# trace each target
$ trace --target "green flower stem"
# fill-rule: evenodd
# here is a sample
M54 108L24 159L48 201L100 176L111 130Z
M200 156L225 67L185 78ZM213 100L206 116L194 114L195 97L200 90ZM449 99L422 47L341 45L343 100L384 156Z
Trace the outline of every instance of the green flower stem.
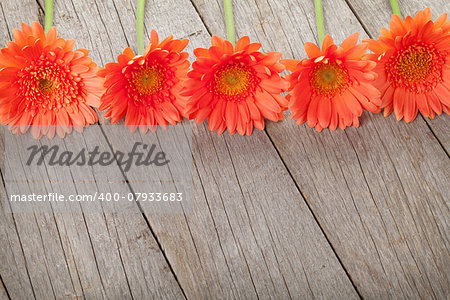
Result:
M223 0L224 6L226 24L227 32L227 40L233 44L235 43L235 32L233 15L232 0Z
M45 33L47 33L53 25L53 0L45 0L45 23L44 30L45 28Z
M323 13L322 0L315 0L315 8L316 20L318 35L319 43L321 47L322 45L325 34L324 24Z
M145 0L138 0L137 9L136 29L137 35L137 41L138 55L143 55L144 51L144 18L145 4Z
M393 12L393 14L395 14L399 16L401 18L402 16L401 15L399 6L397 0L390 0L391 5Z

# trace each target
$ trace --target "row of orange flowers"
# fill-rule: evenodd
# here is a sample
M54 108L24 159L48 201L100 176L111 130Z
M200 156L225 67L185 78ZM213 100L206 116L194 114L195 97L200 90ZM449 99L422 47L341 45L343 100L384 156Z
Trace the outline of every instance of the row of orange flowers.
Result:
M313 43L305 43L305 49L309 58L300 61L290 59L280 60L281 52L261 53L259 43L251 43L248 37L240 38L234 47L231 43L213 35L210 49L198 48L193 51L196 57L191 70L187 52L183 52L188 43L186 39L180 40L169 37L160 42L156 32L152 31L149 45L142 56L136 56L130 48L126 48L116 61L99 70L85 49L73 50L75 41L59 38L54 27L46 35L39 23L22 24L22 30L14 30L14 41L0 51L0 123L8 126L13 133L22 134L30 129L34 138L63 136L74 129L80 131L99 120L93 107L105 111L105 117L115 124L125 117L125 123L133 131L138 128L143 132L179 122L185 117L199 123L208 119L209 129L220 134L227 130L232 134L250 135L254 127L263 130L265 119L275 122L284 118L283 112L289 108L298 125L306 122L315 130L357 127L363 110L379 114L383 108L385 117L394 111L398 120L413 121L420 110L423 116L432 118L437 114L450 113L450 22L445 14L432 22L430 10L424 9L413 18L409 16L404 20L394 14L390 24L390 30L383 29L379 40L367 40L357 45L358 33L351 35L338 47L327 34L321 49ZM293 72L285 78L280 75L285 69ZM367 54L368 49L374 53Z

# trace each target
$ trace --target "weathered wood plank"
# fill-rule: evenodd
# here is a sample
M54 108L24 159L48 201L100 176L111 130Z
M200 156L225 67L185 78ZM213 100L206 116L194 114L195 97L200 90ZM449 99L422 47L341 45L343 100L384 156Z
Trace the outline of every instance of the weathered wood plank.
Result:
M327 130L319 134L305 125L299 126L289 119L277 124L268 124L267 131L337 253L363 297L372 298L411 298L424 297L445 298L449 293L449 207L449 159L422 118L418 118L413 124L396 123L392 118L365 114L360 128L333 132ZM235 1L235 20L238 36L249 35L252 40L262 42L265 51L280 51L290 58L304 58L303 42L316 40L315 18L313 2L256 0L251 1ZM363 29L344 1L324 1L326 28L339 43L352 32L359 31L365 38ZM222 16L223 12L220 1L193 0L210 32L225 36L225 26ZM375 10L367 14L375 16Z
M47 293L52 291L55 298L66 296L96 298L113 298L128 299L137 296L149 296L175 299L183 296L181 291L165 261L142 215L134 202L130 202L117 213L111 213L106 204L82 203L78 208L62 203L50 204L56 213L37 213L30 219L29 214L19 213L14 214L22 246L24 250L27 263L27 268L34 286L39 285L35 282L43 276L36 276L44 271L48 273L48 288L35 296L49 297ZM81 169L76 167L65 168L48 166L31 167L21 174L15 171L19 178L25 178L28 182L29 190L24 190L24 186L14 187L11 182L7 193L18 194L32 193L45 194L49 191L74 195L89 195L95 191L106 193L116 193L127 196L129 189L117 166L96 168L89 175L85 167ZM95 146L100 146L100 151L104 151L108 145L100 140L102 134L97 127L92 127L83 134L84 143L79 139L72 143L70 138L54 141L65 150L70 149L76 153L84 147L91 152ZM25 144L19 144L15 152L22 156ZM11 162L6 161L5 174L12 173ZM145 270L140 267L141 263L146 263ZM42 252L35 248L42 244ZM40 180L37 176L48 175ZM37 227L37 232L32 231Z
M31 214L5 214L0 223L2 245L0 274L12 297L17 298L51 298L74 297L124 299L149 297L178 299L183 297L181 290L165 260L143 216L132 201L128 209L132 215L91 212L92 206L80 206L76 212ZM44 194L51 192L77 194L90 194L96 192L117 192L124 195L130 192L119 168L115 166L104 168L95 168L91 171L81 170L75 167L67 168L57 168L48 166L35 166L23 171L20 177L28 180L28 185L18 185L5 193L18 192L26 194L32 192ZM23 21L30 23L41 14L37 1L24 1L20 3L12 2L2 3L2 33L9 32ZM80 135L68 136L65 140L54 140L63 149L79 149L84 146L90 151L97 145L104 150L109 150L109 146L99 128L93 126ZM25 156L23 147L18 147L14 152ZM2 166L2 173L8 171L8 161L6 166ZM11 38L5 36L2 44ZM61 209L61 205L55 205L55 209ZM5 195L4 190L2 196L2 205ZM49 143L44 138L41 143ZM17 175L20 171L14 170Z
M58 236L58 228L54 220L52 214L45 214L35 215L21 214L11 215L1 222L13 221L15 225L25 260L25 267L31 282L35 297L40 298L56 298L56 295L67 295L65 294L77 295L71 280L65 257L61 247L61 242ZM9 195L14 194L30 194L43 192L43 188L36 187L36 182L31 186L17 183L14 187L6 181L6 198L9 199ZM13 279L2 273L2 277L7 287ZM6 174L11 171L8 160L6 166L3 172ZM8 249L9 244L5 244L5 251L14 251L13 244L10 245L12 249ZM16 290L18 297L27 290ZM18 269L24 267L20 265L23 261L16 261ZM25 172L20 173L21 178L27 178ZM4 226L11 227L11 224L5 224ZM5 205L10 205L7 199ZM2 255L2 259L7 258Z
M161 214L149 207L146 215L172 266L187 296L191 298L222 297L246 298L267 297L283 298L296 297L336 297L357 298L355 291L313 218L271 143L264 132L259 132L250 138L221 136L211 133L202 125L194 128L193 153L196 166L194 170L194 198L192 202L173 209L186 209L186 213ZM134 1L88 2L73 0L73 6L57 6L55 20L62 33L77 37L78 44L93 49L101 43L102 48L93 52L94 59L102 63L114 60L128 43L135 49L135 6ZM207 45L210 41L206 30L191 4L186 0L174 1L148 1L145 18L146 29L156 28L162 36L172 33L177 37L191 37L190 53L194 47ZM119 149L129 147L122 136L118 136L113 126L104 125L103 129L114 148ZM127 175L134 191L144 191L152 186L143 184L135 184L144 174L132 173ZM75 9L81 22L76 27L63 21L62 15L74 15ZM150 172L145 175L157 178L160 174ZM144 142L149 141L151 135L141 136ZM97 39L86 39L88 32ZM187 139L173 142L190 143ZM113 5L117 13L109 9Z
M5 300L9 299L7 290L6 289L4 286L2 281L0 281L0 298L1 300Z
M8 286L9 293L23 299L29 299L33 298L33 290L27 270L20 239L17 233L15 222L11 214L5 213L8 209L4 206L7 204L3 180L1 180L0 189L0 241L0 251L1 255L0 274L1 274L3 283Z
M364 296L440 296L446 292L448 257L448 208L445 204L446 195L441 191L448 191L448 171L442 167L442 160L448 165L434 138L423 123L411 128L376 116L365 117L364 129L320 135L291 124L277 132L278 123L267 129L284 160L296 167L290 170L337 251ZM260 131L250 138L224 136L219 137L200 126L194 129L194 157L196 166L193 207L184 215L160 215L147 212L148 219L189 296L214 296L219 294L231 297L284 296L324 297L329 296L355 296L347 280L294 185L265 134ZM87 230L94 253L108 253L108 249L116 247L112 241L95 240L109 229L109 239L126 246L119 247L124 264L119 274L126 273L126 280L112 270L102 256L99 260L97 269L70 270L79 266L68 267L70 275L82 271L82 279L76 279L73 288L81 292L81 283L92 280L83 276L94 276L93 283L98 288L105 277L112 276L111 282L128 280L132 296L139 298L152 292L161 293L161 282L152 287L146 286L155 279L146 269L164 266L164 261L158 251L149 256L146 250L156 246L144 221L133 223L131 218L120 215L107 216L99 223L93 215L86 215L84 219L58 219L57 226L68 230L62 248L68 249L80 243L70 226L81 225L85 242ZM128 40L134 48L134 34L128 35L134 28L134 4L120 1L59 3L54 9L60 13L54 18L64 37L78 37L79 46L95 49L93 55L100 64L113 60ZM243 32L252 32L251 37L263 41L274 50L280 50L279 43L294 55L303 55L300 42L278 37L270 43L260 29L281 34L307 24L296 22L307 11L312 13L311 6L291 5L289 10L270 12L275 5L264 5L258 2L262 12L259 17L260 25L240 17L238 27ZM209 41L204 28L192 9L186 14L187 1L172 3L150 3L146 13L146 24L159 29L163 33L180 33L178 37L192 36L191 47L208 45ZM345 12L344 17L356 29L358 25L346 6L339 6L332 19ZM204 20L210 15L213 23L205 22L212 32L221 32L222 24L213 25L222 16L202 13ZM246 3L238 3L247 18L255 15ZM113 130L105 129L115 146L123 146L119 136L113 138ZM302 41L314 39L312 31L301 32ZM84 264L82 251L76 250L75 261ZM317 155L298 157L303 148ZM118 290L108 290L97 295L115 296ZM66 282L55 281L56 290L62 290ZM396 137L407 139L396 145L391 142ZM314 26L313 15L308 14L307 22ZM92 187L76 186L82 191L91 191ZM168 288L176 296L181 294L177 289ZM425 153L436 153L437 157L430 159ZM334 191L341 186L345 186L335 196ZM292 37L300 33L294 31L286 36ZM10 22L23 21L23 16ZM298 142L295 135L306 139ZM115 253L113 262L121 258ZM77 22L67 23L75 16ZM339 222L346 212L346 220ZM46 245L50 250L58 246ZM280 27L277 22L288 22Z
M267 150L268 139L261 131L248 141L245 137L219 137L212 135L204 126L194 129L193 153L198 174L194 175L194 198L191 203L187 203L186 214L161 214L149 207L146 211L150 222L164 249L187 295L196 298L224 294L228 297L253 298L257 296L278 297L293 295L301 297L330 297L335 294L344 297L353 296L348 290L339 291L344 287L350 288L350 283L336 263L331 250L325 242L318 228L310 225L313 221L299 193L279 160L267 159L276 154L272 147ZM126 176L135 191L151 190L151 185L135 184L144 174L134 172ZM114 147L120 149L124 146L111 132L109 137ZM146 175L153 178L159 175L147 170ZM148 143L148 136L143 136L143 141ZM296 239L302 236L302 246ZM288 214L294 206L296 213ZM260 149L258 153L251 152L255 148ZM254 170L250 176L246 170Z
M27 274L31 282L32 290L34 297L43 298L55 298L56 293L60 295L72 294L76 294L69 275L66 262L57 237L57 227L51 216L47 215L34 216L30 217L26 215L10 215L2 219L2 227L10 228L15 224L20 245L23 252L24 260L23 262L20 256L20 251L13 257L17 266L10 269L2 270L2 278L6 286L11 284L12 288L11 293L15 292L18 297L24 296L29 297L30 295L26 280L23 281L23 289L19 288L15 278L8 277L15 268L20 271L26 269ZM29 1L22 3L2 3L2 7L3 26L2 31L8 33L14 28L19 26L21 21L30 22L38 16L39 10L36 2ZM9 245L5 244L6 255L2 255L2 259L7 260L1 264L8 266L8 259L12 259L8 252L13 253L18 250L14 243L14 235L10 230L9 234L11 238ZM59 267L49 271L48 264ZM30 193L29 187L24 185L24 192ZM21 16L21 9L27 12ZM7 40L2 40L3 44L11 38L7 38ZM50 249L50 253L46 253L46 249ZM7 171L3 168L2 173ZM2 209L2 213L6 212Z
M165 261L142 215L134 202L130 202L117 213L110 213L105 204L84 203L77 207L65 207L65 203L51 204L56 213L40 213L32 215L31 223L26 221L30 219L29 214L19 213L14 214L21 242L27 262L26 266L34 286L41 284L36 282L41 276L33 277L45 270L48 274L49 289L41 290L42 294L35 293L37 297L50 297L45 292L53 291L55 299L63 296L95 298L113 298L128 299L137 296L149 296L176 299L182 297L181 291ZM85 168L79 170L75 167L66 168L47 166L30 168L19 177L28 180L29 192L25 191L21 185L16 188L10 185L8 192L15 194L25 194L30 193L45 194L49 191L74 195L88 195L96 191L106 193L117 193L127 195L129 189L116 165L112 168L102 167L89 174ZM77 152L83 146L90 152L96 146L100 146L100 151L105 150L106 142L98 143L103 134L93 126L84 133L85 145L78 140L74 145L69 137L57 144L64 148ZM36 174L48 174L48 180L39 181ZM13 172L7 160L4 172ZM41 253L36 247L41 242L43 249ZM21 144L15 152L22 155ZM67 284L67 280L71 281L72 289ZM140 265L145 263L146 268L142 269ZM31 232L36 227L39 232Z
M364 28L369 36L373 38L378 38L382 27L389 28L389 23L392 14L392 10L388 1L364 1L346 0L360 21L364 24ZM406 1L399 1L400 9L404 17L408 15L414 16L415 13L428 7L431 9L433 18L434 20L441 15L450 11L450 2L446 1L431 1L410 0ZM443 115L437 116L433 119L425 118L424 119L445 149L448 155L450 148L450 130L447 128L450 121L450 116L444 113Z
M5 164L4 157L5 155L4 150L4 140L5 128L0 128L0 172L1 176L0 181L0 251L1 255L0 272L2 279L2 290L6 289L3 285L8 284L8 288L10 293L24 299L29 299L33 298L33 290L27 270L24 256L19 236L18 236L15 222L11 214L7 213L7 207L6 193L3 178L3 173ZM0 41L6 41L11 39L6 20L2 3L0 3L0 33ZM5 291L3 295L7 293Z

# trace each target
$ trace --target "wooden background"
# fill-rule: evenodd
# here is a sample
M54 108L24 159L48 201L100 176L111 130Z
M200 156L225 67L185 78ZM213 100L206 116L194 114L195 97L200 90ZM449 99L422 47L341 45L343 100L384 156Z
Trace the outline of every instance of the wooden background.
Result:
M316 132L305 125L297 126L288 113L285 121L275 124L269 122L265 131L256 130L250 138L209 132L204 124L193 127L192 149L194 161L194 201L187 213L160 214L149 211L133 214L8 214L5 185L0 183L0 299L100 298L113 299L175 298L206 299L220 298L331 299L356 299L419 298L448 299L450 295L449 223L450 167L448 152L450 148L449 115L430 120L420 116L411 124L372 114L364 114L359 129ZM89 49L93 58L100 65L113 61L126 45L136 49L135 27L136 5L135 0L55 0L55 22L60 36L77 40L77 46ZM285 58L305 58L303 42L317 41L313 0L243 0L233 2L237 36L249 35L252 41L262 42L264 51L282 51ZM145 15L146 43L152 27L163 36L170 34L191 40L187 50L209 46L211 33L225 37L222 0L148 0ZM388 25L391 13L388 0L324 0L325 29L339 42L357 30L362 38L377 37L381 27ZM43 0L0 0L0 41L3 48L21 22L43 21ZM115 135L113 127L104 125L101 130L89 129L82 133L87 144L117 147L123 145L123 137ZM399 0L402 12L405 16L430 5L434 19L450 9L450 2L443 0ZM54 192L62 189L82 193L98 189L109 190L107 185L85 185L74 180L73 184L47 187ZM105 173L95 169L86 177L102 183L102 175L121 181L123 173L116 167ZM52 170L45 175L49 181L67 175L70 170ZM115 187L125 193L138 187L122 182ZM70 145L70 135L62 144ZM30 185L30 191L43 187Z

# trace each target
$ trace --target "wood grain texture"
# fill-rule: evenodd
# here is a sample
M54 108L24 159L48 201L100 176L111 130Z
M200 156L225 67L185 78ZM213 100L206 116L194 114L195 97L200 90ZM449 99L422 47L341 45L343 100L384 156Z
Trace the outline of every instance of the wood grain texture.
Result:
M194 160L204 163L194 176L194 201L186 214L174 214L164 215L148 212L148 219L166 254L187 296L193 298L213 297L222 294L229 297L285 296L296 295L323 297L335 295L354 298L356 294L344 272L308 210L293 182L282 165L269 139L261 132L248 139L225 138L216 136L200 126L194 137L200 146L194 147ZM120 53L125 45L123 35L134 49L134 16L134 4L120 1L113 2L118 15L99 16L93 5L83 6L83 2L72 1L81 20L89 20L89 24L81 24L86 28L90 28L90 34L106 40L103 44L111 47L111 52L104 48L99 55L102 62L113 60L114 56L107 59L110 53ZM191 4L187 1L151 2L147 3L146 18L147 33L150 26L157 28L162 36L173 33L178 37L191 37L190 49L209 43L209 36ZM105 125L104 130L113 147L119 149L126 147L126 143L121 136L116 136L113 127ZM59 27L64 32L82 37L87 29L71 28L61 23ZM149 189L144 185L134 185L141 175L132 172L128 178L134 191ZM299 215L294 214L288 215L279 223L276 212L289 211L291 206L298 207ZM259 174L271 173L270 177L263 181L252 172L256 166ZM257 201L268 203L264 206L254 209L245 206ZM236 157L240 157L239 164L246 162L246 168L234 169ZM257 157L244 157L252 149L259 149ZM269 163L264 169L259 165L262 156ZM68 5L58 10L66 14L63 9L68 9L67 15L73 14ZM123 32L118 31L113 24L122 24ZM224 174L222 179L213 178L217 174ZM288 258L286 252L292 252L294 258ZM149 173L149 177L160 175ZM275 174L270 168L277 168ZM298 240L298 236L302 236L302 241ZM211 144L218 144L214 149Z
M0 206L0 276L6 289L0 285L0 299L4 299L7 290L12 298L56 298L69 297L123 299L162 298L248 298L305 299L359 298L358 292L365 298L446 298L450 293L449 223L450 175L449 160L441 144L448 149L449 138L444 116L425 122L420 117L410 125L377 115L364 114L361 128L319 134L305 126L298 126L291 120L269 125L265 132L257 131L250 137L211 134L204 124L192 127L192 141L189 137L190 123L185 121L186 136L169 137L159 142L161 146L173 147L178 143L187 143L192 148L193 170L193 199L187 203L176 203L169 207L174 212L162 214L159 207L129 204L126 208L131 214L88 211L93 207L81 205L72 213L12 214ZM71 0L55 2L55 24L63 38L76 38L76 46L90 49L92 58L101 66L116 59L117 55L128 45L135 49L135 0ZM252 40L262 42L265 51L281 51L289 58L304 58L303 41L315 41L315 21L312 1L251 0L234 2L238 36L249 35ZM155 187L141 178L163 179L166 172L132 172L126 174L129 185L119 167L94 168L89 172L74 168L35 167L31 173L23 172L21 176L28 179L29 185L11 187L0 181L1 206L8 193L16 191L88 193L94 191L127 193L131 191L144 192ZM177 38L190 38L189 50L210 45L210 33L225 36L225 26L222 15L222 1L188 0L148 1L145 13L146 43L151 28L156 28L162 37L172 33ZM339 42L354 31L372 33L372 27L379 31L388 3L334 0L324 2L326 27ZM21 0L0 2L0 42L10 40L10 32L23 21L42 20L43 1ZM104 149L129 149L129 140L100 116L102 127L92 127L82 134L82 146L69 137L57 142L64 150L99 145ZM439 3L428 1L435 15L445 11ZM420 5L418 1L401 1L402 10ZM152 142L154 137L150 133L140 137L143 142ZM0 159L2 177L9 167ZM42 179L46 183L35 183L36 176ZM19 146L16 153L24 153Z
M266 127L269 135L301 191L362 296L369 298L418 298L445 298L449 293L449 209L448 205L450 182L448 157L422 118L408 125L380 115L363 114L361 128L331 132L327 130L319 134L305 125L299 126L289 119L289 113L287 120L276 124L271 123ZM316 40L314 8L312 2L255 0L234 2L237 36L249 35L251 40L261 42L265 51L282 51L287 58L304 58L303 42ZM325 26L338 43L355 31L361 32L361 38L367 37L359 21L344 1L324 1ZM220 1L192 0L211 33L225 36L225 25L221 18L222 6ZM443 143L447 143L449 139L440 133ZM371 16L375 14L376 9L366 14ZM408 1L403 1L404 5L408 7ZM363 6L361 1L353 1Z
M8 285L8 290L11 295L16 295L26 299L32 299L34 294L26 265L20 238L18 235L14 219L10 213L6 213L7 209L5 206L6 202L6 193L3 180L1 180L0 189L0 196L1 200L0 207L0 250L1 256L0 273L2 277L2 281L4 285Z
M19 295L26 299L33 299L33 291L27 269L20 239L18 235L14 220L11 214L5 212L9 211L5 206L7 202L6 197L5 185L3 181L5 166L5 148L4 141L5 128L0 128L0 205L0 274L1 278L0 289L0 299L8 299L5 286L8 282L8 293L15 295ZM0 41L6 41L11 39L10 32L7 25L2 3L0 3Z
M389 28L389 23L392 15L392 11L388 1L378 1L374 0L364 1L346 0L349 5L363 25L366 32L371 38L379 38L381 27ZM428 7L431 9L433 20L435 20L441 15L450 11L450 1L432 1L428 0L424 1L418 0L409 0L407 1L399 1L400 8L403 18L409 15L414 16L415 13ZM433 119L423 117L424 119L445 149L448 155L450 148L450 131L448 127L450 120L450 116L444 113L443 115L437 116Z
M194 178L194 198L188 207L178 207L182 213L161 215L150 208L146 211L147 218L175 272L186 295L190 298L209 298L221 295L227 298L288 297L334 297L356 298L357 294L305 204L303 199L279 158L265 132L259 132L249 138L224 136L218 136L201 125L194 128L193 142ZM94 3L90 4L74 0L71 5L56 7L62 15L74 15L76 9L80 23L79 29L62 22L59 16L55 16L55 21L62 32L74 36L83 47L95 49L95 43L102 43L102 51L93 51L93 58L104 63L114 60L116 55L122 51L127 42L135 49L134 25L135 11L134 1L108 1L96 3L101 12L113 6L117 12L110 10L104 15L99 15ZM145 17L147 37L150 28L157 28L161 36L173 33L177 37L190 37L191 41L188 50L210 43L210 37L191 3L187 1L148 1ZM122 135L105 122L103 128L108 139L115 149L122 149L128 146ZM154 186L136 183L144 174L132 173L126 175L134 191L146 191ZM96 40L85 39L89 28L89 36L96 36ZM151 178L161 175L149 172L145 175ZM142 141L148 143L150 135L142 136ZM192 141L173 140L179 143ZM289 213L294 206L296 213Z
M3 282L0 282L0 298L1 300L5 300L9 299L8 294L3 284Z
M127 214L101 213L91 212L92 206L80 206L77 211L66 213L59 213L15 214L6 213L2 206L0 225L1 249L0 275L12 298L36 298L41 299L70 297L121 299L127 299L148 297L174 299L183 298L182 292L143 216L134 203L130 203ZM51 192L75 194L88 194L97 192L117 192L124 195L131 192L116 164L105 168L94 168L89 172L84 169L37 166L22 170L20 177L28 180L28 185L18 185L10 191L1 191L3 206L5 195L11 193L38 193L45 194ZM20 26L20 22L30 22L37 19L41 12L36 1L22 1L21 3L11 2L2 2L2 33ZM84 146L91 151L96 146L109 151L109 146L100 129L94 125L82 134L75 134L63 140L54 140L61 148L74 150ZM24 147L19 147L14 152L25 156ZM2 173L11 172L6 161L6 166L2 166ZM49 142L43 139L41 143Z
M275 159L275 152L266 136L261 131L250 139L243 137L220 137L213 135L204 126L194 129L193 152L196 167L194 177L194 197L185 214L161 214L153 212L151 207L144 209L155 233L158 237L188 298L207 298L222 295L228 298L285 297L292 295L300 297L356 297L349 282L311 216L293 182L288 176L279 158ZM149 190L154 186L143 184L134 184L144 175L134 172L126 176L134 190ZM112 144L120 150L123 142L111 133L109 137ZM146 171L147 177L158 177L156 173ZM294 206L297 213L287 214ZM252 153L251 149L259 149L258 153ZM143 141L147 143L148 136L143 136ZM264 157L265 163L260 162Z
M74 297L120 299L131 299L136 296L148 296L160 298L177 299L183 296L181 291L142 215L134 202L127 202L128 208L124 207L117 213L111 213L106 204L82 203L78 206L70 206L65 203L53 203L42 213L17 213L10 215L14 220L25 258L25 267L29 275L36 298L49 298ZM17 178L25 179L26 184L6 182L7 194L46 194L50 192L78 195L86 195L96 192L127 194L130 190L117 166L94 168L92 173L77 167L64 168L46 165L40 166L31 166L25 170L12 170L12 161L6 161L5 171L9 179L13 172ZM110 146L98 139L103 136L98 127L91 127L82 135L73 133L71 138L53 141L65 150L70 149L76 153L84 147L91 152L96 145L103 151ZM16 153L24 160L26 144L19 143L16 149L7 148L10 153ZM1 272L6 286L17 284L12 276ZM5 252L15 254L15 248L5 243ZM19 290L13 296L21 298L25 290ZM76 135L82 136L82 141L71 142ZM2 255L2 260L9 257ZM42 140L43 145L49 141ZM3 226L12 227L7 223ZM6 218L1 222L8 222Z

